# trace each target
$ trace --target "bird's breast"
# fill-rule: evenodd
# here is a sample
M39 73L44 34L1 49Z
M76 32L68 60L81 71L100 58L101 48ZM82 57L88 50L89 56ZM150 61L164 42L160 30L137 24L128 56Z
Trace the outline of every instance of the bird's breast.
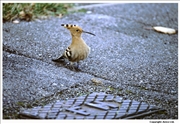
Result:
M77 44L76 46L72 46L70 47L72 54L71 60L69 60L75 62L86 59L88 56L90 52L90 47L88 45L84 44Z

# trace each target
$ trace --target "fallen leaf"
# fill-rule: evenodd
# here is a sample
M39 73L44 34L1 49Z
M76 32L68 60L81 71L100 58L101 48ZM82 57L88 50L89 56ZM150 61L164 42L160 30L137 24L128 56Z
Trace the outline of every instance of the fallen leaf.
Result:
M25 18L25 14L26 15L24 11L20 11L22 12L19 12L19 17L21 18Z
M167 34L175 34L176 32L176 30L171 28L164 27L158 26L154 26L153 28L155 31Z
M98 80L94 78L91 79L91 80L95 85L99 85L102 84L102 81Z

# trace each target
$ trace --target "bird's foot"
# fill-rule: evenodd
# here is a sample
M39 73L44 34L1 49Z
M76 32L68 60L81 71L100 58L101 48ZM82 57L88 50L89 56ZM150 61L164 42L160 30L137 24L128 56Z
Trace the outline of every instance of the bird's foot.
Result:
M74 63L67 63L65 66L71 70L76 71L80 71L79 65L78 63L75 67Z

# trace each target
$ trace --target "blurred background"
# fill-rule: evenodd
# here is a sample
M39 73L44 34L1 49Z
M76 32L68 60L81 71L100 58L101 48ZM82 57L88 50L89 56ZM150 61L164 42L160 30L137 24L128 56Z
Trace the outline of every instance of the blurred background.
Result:
M66 14L71 13L76 11L71 11L70 9L76 6L80 5L81 4L69 3L3 3L3 22L18 20L22 20L29 21L39 18L41 19L45 19L51 16L54 16L61 17Z

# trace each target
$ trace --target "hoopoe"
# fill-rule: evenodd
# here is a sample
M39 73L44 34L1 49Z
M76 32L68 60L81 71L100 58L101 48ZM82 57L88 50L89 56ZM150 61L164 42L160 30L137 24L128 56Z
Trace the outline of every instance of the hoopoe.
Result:
M62 24L60 25L66 28L70 31L72 37L72 41L69 47L67 47L63 54L59 57L56 59L52 59L52 61L59 62L65 59L67 59L71 62L71 66L73 66L73 63L76 62L77 62L77 69L79 69L79 61L82 60L86 59L88 56L90 52L90 48L85 42L82 38L81 35L83 33L87 33L95 36L95 34L82 30L82 28L76 25L68 24ZM74 67L73 68L74 70Z

